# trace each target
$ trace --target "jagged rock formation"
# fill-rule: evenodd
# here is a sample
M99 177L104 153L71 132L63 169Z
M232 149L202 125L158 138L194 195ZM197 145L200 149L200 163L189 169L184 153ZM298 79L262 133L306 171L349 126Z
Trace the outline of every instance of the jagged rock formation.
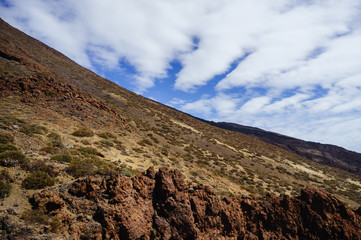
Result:
M134 178L122 177L104 179L96 178L89 178L78 180L69 186L65 185L58 196L48 190L35 194L31 201L35 209L39 208L50 214L58 216L62 222L62 233L70 234L65 237L79 239L361 239L361 218L359 210L355 212L349 209L335 197L318 190L310 188L303 189L300 196L295 198L284 196L277 197L269 194L265 198L235 197L216 196L207 186L189 186L179 172L162 168L157 172L151 168Z

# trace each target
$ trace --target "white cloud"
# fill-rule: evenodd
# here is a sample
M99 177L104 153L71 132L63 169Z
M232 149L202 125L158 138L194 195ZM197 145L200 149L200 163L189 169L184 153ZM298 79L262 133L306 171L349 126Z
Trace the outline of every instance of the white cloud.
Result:
M96 65L118 71L134 82L135 89L140 93L157 85L157 78L166 80L172 61L176 60L182 65L174 81L174 89L199 94L197 90L211 81L215 91L214 96L203 96L192 102L173 97L168 102L196 115L223 121L231 121L264 128L307 139L338 144L361 151L361 146L356 146L352 141L361 141L360 109L361 101L361 0L316 0L312 1L280 0L273 1L265 0L107 0L100 1L88 0L77 1L65 0L50 1L44 0L8 0L10 8L0 6L1 16L11 24L62 52L84 66L96 71ZM135 71L131 73L125 72L122 63L133 66ZM218 76L226 74L224 78Z
M183 67L177 75L175 88L188 91L204 85L216 75L223 74L230 70L231 63L248 53L253 53L223 80L219 82L217 88L223 90L238 86L252 87L261 84L287 88L305 84L304 72L310 76L306 81L310 84L316 84L313 79L319 79L320 71L324 74L319 82L327 78L334 80L333 73L325 74L324 68L327 57L338 64L338 75L345 74L352 64L359 65L355 59L361 59L360 51L353 52L353 57L345 62L346 69L336 62L338 56L348 58L342 55L342 51L349 51L352 41L356 42L360 40L359 34L351 32L349 36L336 40L331 37L352 31L355 26L359 28L358 20L360 0L331 1L294 1L280 0L276 1L198 0L156 0L152 1L140 0L108 0L100 1L86 0L80 1L12 0L10 9L1 7L0 11L6 20L25 31L39 38L67 55L84 66L92 68L94 63L105 65L111 68L120 68L119 61L125 60L135 67L137 73L134 78L137 89L143 91L153 86L156 78L165 78L172 60L178 59ZM306 59L317 48L324 48L325 61L315 59L310 61ZM192 50L194 37L200 39L196 50Z
M266 96L261 96L263 97L257 97L252 99L248 101L241 107L241 111L248 113L256 113L262 110L271 100L270 98Z

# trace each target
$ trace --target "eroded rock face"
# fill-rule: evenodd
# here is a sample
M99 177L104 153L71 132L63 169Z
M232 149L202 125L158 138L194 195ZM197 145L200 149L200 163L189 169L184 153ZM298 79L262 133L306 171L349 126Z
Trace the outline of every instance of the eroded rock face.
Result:
M45 190L42 191L34 194L30 201L34 207L48 214L55 215L60 212L60 210L64 207L65 203L64 202L58 195L51 191Z
M144 173L133 178L119 177L112 179L103 179L89 178L77 181L63 191L60 196L44 191L34 196L35 207L46 209L50 214L57 214L62 221L64 231L75 239L83 238L90 239L361 239L361 216L356 212L350 210L336 198L321 191L310 188L303 189L300 196L296 198L285 196L278 197L270 195L259 199L240 197L233 198L216 196L207 186L194 186L190 189L179 172L163 168L156 172L151 168ZM47 203L58 207L47 210ZM66 205L67 211L62 203Z

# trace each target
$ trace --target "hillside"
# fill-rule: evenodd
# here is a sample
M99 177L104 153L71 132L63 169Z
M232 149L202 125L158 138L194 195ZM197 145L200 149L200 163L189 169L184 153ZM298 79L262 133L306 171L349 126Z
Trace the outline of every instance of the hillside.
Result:
M210 124L228 130L235 131L252 136L254 136L265 142L278 146L286 150L316 162L339 168L356 174L361 175L361 154L356 152L350 151L338 146L307 141L302 140L256 128L241 125L232 123L205 121Z
M208 220L216 225L210 230L199 227L202 217L197 218L196 209L187 202L196 189L203 190L195 195L213 206L217 199L227 199L237 205L244 205L234 196L242 196L250 201L250 208L257 208L254 214L259 215L262 211L257 204L264 206L267 196L271 196L277 206L282 197L278 198L273 195L287 194L294 197L295 213L305 208L315 208L311 202L299 203L298 196L304 187L311 186L333 194L352 209L357 209L361 203L361 177L343 170L314 162L281 148L244 134L215 127L186 114L135 94L111 82L80 66L58 52L17 30L1 20L0 27L0 178L1 189L0 224L2 234L19 237L34 235L47 240L55 233L61 233L66 239L70 233L79 238L86 238L83 226L94 226L94 239L106 239L120 237L131 228L137 228L131 222L141 219L141 215L129 215L123 225L113 225L121 212L107 212L107 216L113 219L108 221L103 213L109 204L130 203L128 211L143 211L136 208L145 198L148 204L157 205L159 221L150 213L147 231L153 231L157 238L170 239L162 233L171 231L166 225L173 221L171 216L162 206L169 204L173 207L184 204L185 211L178 216L182 219L194 212L192 233L188 239L198 238L210 231L218 231L219 236L236 236L241 230L221 230L220 225L226 226L223 219L236 217L225 213L222 219ZM334 228L349 226L348 237L353 236L360 223L358 211L354 212L330 195L312 189L312 195L328 196L318 212L313 218L334 218L338 221ZM170 181L177 185L175 190L172 184L159 190L156 185L144 186L144 171L153 166L154 176L148 176L148 182ZM162 179L156 177L169 170L156 170L165 168L178 170ZM270 236L280 236L280 229L269 228ZM309 230L310 226L304 226L305 236L318 234ZM153 192L157 190L164 199L153 199ZM177 184L173 177L182 178L182 187ZM238 214L247 211L247 207L240 207ZM180 239L184 235L178 235L172 239ZM257 226L260 235L263 229ZM206 195L201 192L207 188ZM326 223L319 228L326 228ZM107 229L113 229L111 234ZM172 199L176 199L173 206Z

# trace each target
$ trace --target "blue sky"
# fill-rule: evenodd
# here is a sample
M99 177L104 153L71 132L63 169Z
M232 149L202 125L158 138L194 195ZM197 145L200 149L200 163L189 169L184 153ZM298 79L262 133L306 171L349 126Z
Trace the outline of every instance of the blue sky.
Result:
M361 153L361 0L274 0L151 0L105 0L101 1L85 0L80 1L62 0L0 0L0 15L5 21L63 53L80 64L128 89L201 118L218 121L227 121L257 127L311 141L335 144Z

